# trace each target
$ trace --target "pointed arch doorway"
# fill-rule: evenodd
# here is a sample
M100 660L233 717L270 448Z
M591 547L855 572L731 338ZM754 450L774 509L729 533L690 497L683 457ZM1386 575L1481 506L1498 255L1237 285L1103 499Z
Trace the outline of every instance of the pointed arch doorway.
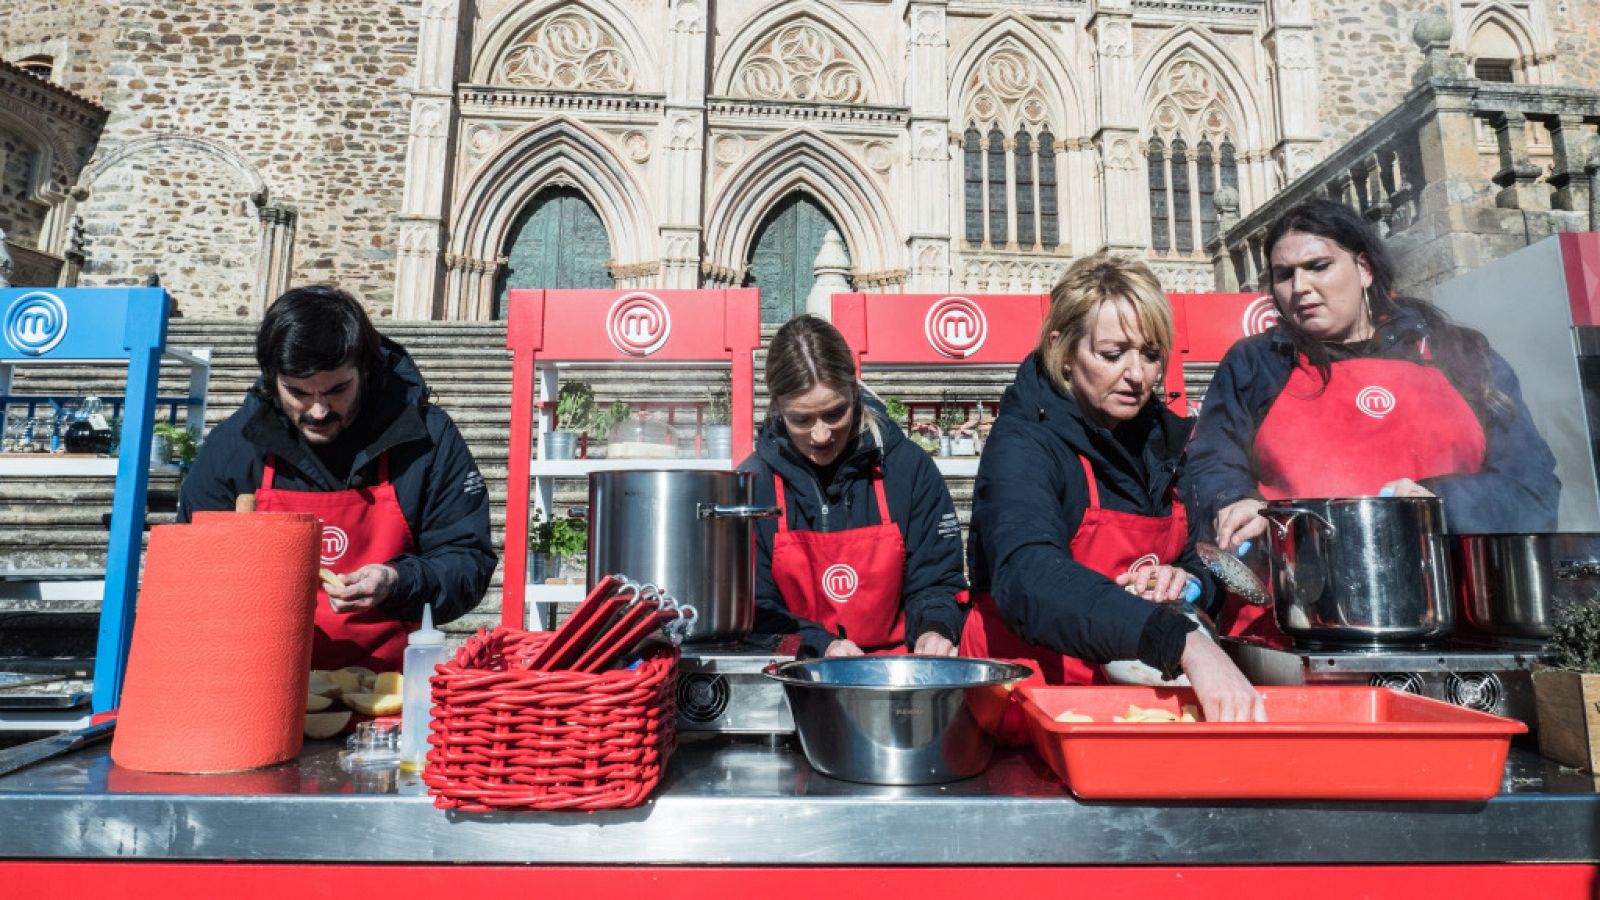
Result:
M608 267L611 254L610 242L602 220L581 192L569 187L557 187L542 191L531 201L512 226L504 251L507 262L501 272L497 288L494 318L505 319L509 290L529 288L556 289L593 289L614 287L614 282Z
M759 226L748 261L745 286L759 288L761 296L761 317L763 324L780 324L805 311L806 298L815 279L814 264L822 246L824 236L830 230L840 230L823 208L809 195L800 190L787 195L776 203Z

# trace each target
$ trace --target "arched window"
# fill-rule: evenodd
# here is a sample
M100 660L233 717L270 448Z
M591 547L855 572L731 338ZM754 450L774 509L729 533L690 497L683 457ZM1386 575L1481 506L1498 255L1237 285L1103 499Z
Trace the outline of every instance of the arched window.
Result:
M1178 59L1158 80L1150 102L1153 110L1147 147L1149 198L1152 227L1151 251L1158 255L1202 256L1206 245L1215 237L1218 224L1215 196L1218 187L1238 188L1239 179L1231 108L1210 72L1195 59Z
M1060 244L1057 205L1057 185L1054 135L1047 129L1042 129L1039 135L1038 151L1040 232L1043 249L1052 250Z
M1035 244L1036 228L1034 194L1034 169L1035 161L1031 137L1025 129L1018 129L1014 139L1014 173L1017 244L1024 249L1031 248Z
M1496 18L1489 18L1473 33L1469 43L1469 55L1473 61L1473 76L1479 80L1506 83L1518 82L1519 59L1522 55L1518 42L1506 25Z
M984 241L984 225L983 178L981 151L982 138L976 127L969 127L964 133L963 150L965 238L969 244L978 245Z
M53 58L45 54L37 54L19 60L15 63L30 74L43 80L48 81L52 78L54 66Z
M1170 247L1170 223L1168 212L1164 145L1159 137L1153 137L1149 142L1147 154L1148 164L1148 182L1152 236L1152 249L1159 254L1166 254Z
M999 42L979 66L973 69L966 83L966 127L962 139L963 215L965 241L969 247L1051 252L1060 244L1059 182L1057 175L1057 141L1047 119L1052 105L1035 74L1039 68L1032 53L1008 37Z
M1009 239L1007 216L1007 185L1004 135L997 125L992 125L988 133L986 154L988 175L988 228L989 240L992 245L1003 246Z

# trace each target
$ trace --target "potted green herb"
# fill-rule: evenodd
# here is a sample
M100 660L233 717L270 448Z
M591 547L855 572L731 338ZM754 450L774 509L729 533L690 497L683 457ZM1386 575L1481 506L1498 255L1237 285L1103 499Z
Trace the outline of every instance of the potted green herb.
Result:
M949 456L957 455L957 433L965 421L965 414L960 406L946 399L941 404L937 420L940 430L940 455ZM969 446L967 450L968 456L973 452Z
M1600 774L1600 595L1560 606L1555 613L1552 634L1546 647L1554 656L1553 666L1536 666L1532 676L1536 701L1539 745L1542 755L1564 765Z
M181 473L186 473L198 454L199 443L189 431L167 422L161 422L154 425L151 449L151 466L169 466L176 460Z
M719 383L708 390L706 397L706 409L704 421L702 455L707 458L720 459L733 457L731 385Z
M904 430L909 427L909 410L900 399L893 397L887 397L884 402L886 414L889 420Z
M530 518L529 547L532 554L530 565L530 579L535 585L561 579L562 560L584 559L587 548L587 531L584 519L571 517L553 517L547 520L537 507ZM582 565L576 565L579 577L582 578Z
M595 410L595 403L592 389L587 383L580 381L566 381L558 390L555 417L556 430L547 433L541 437L545 444L545 459L573 459L576 455L578 434L587 430L592 426Z

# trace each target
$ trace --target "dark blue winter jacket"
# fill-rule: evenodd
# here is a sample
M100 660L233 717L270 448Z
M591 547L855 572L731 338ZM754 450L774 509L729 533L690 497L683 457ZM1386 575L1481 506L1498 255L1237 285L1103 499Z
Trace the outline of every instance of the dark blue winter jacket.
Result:
M1094 472L1102 509L1148 516L1170 515L1174 488L1183 473L1183 449L1192 425L1153 400L1132 420L1119 426L1116 433L1087 422L1075 398L1056 388L1030 354L1001 398L1000 413L984 447L977 478L969 539L970 570L974 593L989 591L1009 629L1029 641L1092 662L1137 658L1166 672L1175 673L1190 622L1171 607L1142 599L1073 558L1070 546L1089 504L1088 484L1079 457L1087 458ZM1216 600L1216 589L1188 543L1176 564L1200 578L1204 590L1200 605L1209 608Z
M888 509L907 546L902 588L907 648L913 646L918 636L931 630L954 641L959 638L964 616L956 596L964 589L960 528L948 487L933 460L890 421L876 398L864 393L865 410L876 417L882 448L869 433L860 434L825 490L812 466L793 446L780 419L770 418L759 434L755 453L741 464L740 471L753 473L756 504L775 505L774 473L784 479L788 524L792 530L834 532L880 524L872 476L881 464ZM756 539L756 632L772 634L799 633L803 655L821 655L837 636L816 623L790 613L771 573L772 548L778 525L775 519L758 520Z
M195 511L234 510L236 496L258 490L267 453L276 455L274 489L321 492L358 488L378 482L378 458L387 450L390 480L417 546L415 552L390 559L399 576L394 590L380 608L397 620L419 621L424 602L433 602L435 623L452 621L474 608L482 600L497 562L489 532L489 497L482 477L458 429L445 411L429 402L429 390L408 353L396 343L384 339L385 365L382 375L364 388L357 417L335 443L354 454L348 472L331 472L273 400L262 400L264 392L253 389L238 410L212 429L181 489L178 521L187 522Z
M1555 528L1560 487L1554 455L1533 424L1514 372L1502 357L1490 351L1490 385L1512 402L1505 412L1486 411L1471 403L1485 430L1487 450L1479 473L1433 477L1419 481L1442 498L1447 527L1457 533L1550 531ZM1254 452L1255 434L1292 375L1295 353L1291 340L1276 327L1237 343L1224 356L1206 394L1189 452L1190 481L1194 488L1193 504L1203 521L1203 534L1210 535L1216 511L1246 497L1260 497ZM1422 315L1402 305L1400 313L1382 327L1372 345L1347 348L1374 358L1394 358L1423 363L1422 342L1430 334ZM1328 435L1311 453L1338 453L1337 435Z

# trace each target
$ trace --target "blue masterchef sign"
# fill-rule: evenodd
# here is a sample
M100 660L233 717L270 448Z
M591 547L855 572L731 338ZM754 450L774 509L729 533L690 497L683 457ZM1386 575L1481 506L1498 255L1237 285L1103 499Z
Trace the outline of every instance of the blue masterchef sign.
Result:
M132 627L148 479L148 457L152 432L159 360L165 348L168 298L160 288L0 289L0 410L11 382L9 368L19 364L73 361L104 361L126 364L127 377L120 457L118 461L95 672L94 709L97 713L115 707L119 698Z

